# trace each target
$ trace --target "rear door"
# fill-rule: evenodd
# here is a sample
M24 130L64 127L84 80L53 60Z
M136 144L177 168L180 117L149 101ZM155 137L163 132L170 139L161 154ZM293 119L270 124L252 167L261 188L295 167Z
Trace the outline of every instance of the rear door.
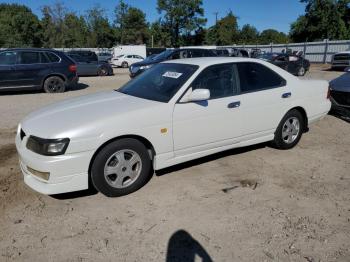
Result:
M0 89L3 88L10 88L15 86L19 84L18 79L16 73L16 68L15 68L17 57L17 52L13 51L5 51L0 53Z
M281 55L277 57L273 60L273 64L274 64L287 71L288 71L288 63L289 65L288 57L284 55Z
M237 63L237 68L239 81L240 99L240 109L242 110L243 132L247 140L264 136L269 134L273 134L283 116L290 107L290 99L293 95L285 80L271 69L266 66L259 63L249 62L243 62L241 63Z
M47 57L42 52L38 51L19 51L18 56L18 62L16 66L17 75L23 86L28 87L41 86L44 77L50 73L51 69L45 61L41 62Z

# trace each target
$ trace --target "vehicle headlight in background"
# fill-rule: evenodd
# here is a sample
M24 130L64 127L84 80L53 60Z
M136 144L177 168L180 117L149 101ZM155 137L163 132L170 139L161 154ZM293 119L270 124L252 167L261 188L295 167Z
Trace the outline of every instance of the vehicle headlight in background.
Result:
M33 136L30 136L27 141L26 148L34 152L42 155L49 156L63 155L65 152L68 146L70 140L68 138L60 139L44 139Z
M150 68L153 66L151 65L147 65L145 66L141 66L140 68L141 70L145 70Z

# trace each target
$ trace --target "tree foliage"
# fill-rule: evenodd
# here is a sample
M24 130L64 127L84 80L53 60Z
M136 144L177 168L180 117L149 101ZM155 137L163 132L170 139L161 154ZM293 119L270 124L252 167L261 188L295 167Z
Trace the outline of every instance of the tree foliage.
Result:
M259 39L259 33L257 29L253 26L248 24L245 24L240 31L240 43L245 44L256 44L260 42Z
M183 35L188 37L191 33L197 30L206 23L206 19L204 17L204 12L202 0L158 0L158 12L163 15L163 24L167 29L170 33L171 45L174 46L179 46L183 43L181 37Z
M269 29L262 31L259 37L259 43L264 44L277 43L281 43L281 44L290 42L289 41L289 37L286 34L282 32L278 32L277 30L272 29Z
M301 2L306 4L305 14L299 17L291 26L291 30L290 34L292 39L299 42L304 41L311 41L327 39L346 39L350 37L350 8L349 6L350 0L301 0Z
M41 46L41 27L40 22L37 16L35 16L29 8L25 6L16 4L0 4L0 47L16 47L20 46L27 47L34 46L38 47Z

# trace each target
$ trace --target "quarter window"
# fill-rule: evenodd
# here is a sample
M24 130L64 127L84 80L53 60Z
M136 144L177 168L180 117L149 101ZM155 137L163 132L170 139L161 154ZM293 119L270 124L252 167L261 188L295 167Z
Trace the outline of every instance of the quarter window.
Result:
M20 64L35 64L40 63L40 53L38 52L33 52L23 51L25 52L20 52Z
M46 54L51 62L59 62L60 60L60 58L58 56L51 52L46 52Z
M210 92L210 99L214 99L218 98L231 96L235 95L237 91L236 84L235 72L233 64L223 64L221 65L217 65L204 69L192 84L192 90L197 89L208 89Z
M263 65L256 63L237 63L238 72L240 81L240 89L241 93L251 92L266 89L274 88L282 86L285 84L285 80L276 73L270 69Z
M15 52L9 51L11 52L4 52L0 53L0 65L12 65L16 64L16 59L17 55L16 52Z

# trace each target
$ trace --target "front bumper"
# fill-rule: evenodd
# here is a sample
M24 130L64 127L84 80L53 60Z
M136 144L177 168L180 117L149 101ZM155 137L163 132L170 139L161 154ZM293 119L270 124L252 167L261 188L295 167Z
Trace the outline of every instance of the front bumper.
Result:
M52 195L88 189L89 185L88 172L90 162L94 152L90 151L56 156L42 156L31 151L26 148L27 136L25 136L22 141L18 133L16 139L16 146L19 156L20 167L24 177L24 181L29 187L38 192L43 194ZM35 170L41 172L48 172L50 173L48 181L43 179L30 172L29 170Z

